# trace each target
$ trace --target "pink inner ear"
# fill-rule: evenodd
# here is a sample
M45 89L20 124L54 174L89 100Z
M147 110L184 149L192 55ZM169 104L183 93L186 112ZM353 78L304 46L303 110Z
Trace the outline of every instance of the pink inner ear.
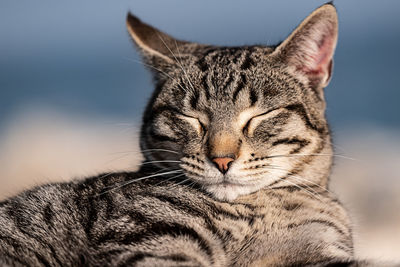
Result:
M316 54L308 55L307 60L308 62L299 68L301 70L305 73L309 75L314 75L318 76L323 75L329 72L330 64L331 66L332 57L334 46L334 40L329 34L328 36L324 36L321 40L318 45L318 50Z

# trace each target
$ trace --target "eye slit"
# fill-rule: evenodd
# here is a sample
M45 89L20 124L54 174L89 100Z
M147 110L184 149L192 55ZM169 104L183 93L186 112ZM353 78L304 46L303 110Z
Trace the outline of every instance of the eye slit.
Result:
M186 120L191 121L192 126L193 124L193 123L197 124L198 123L197 127L199 124L199 129L204 135L207 131L207 127L206 129L205 123L204 125L199 118L192 116L181 113L179 113L177 114Z
M270 114L277 111L279 112L280 108L276 108L278 109L273 109L260 114L254 116L249 119L244 126L243 125L242 131L244 134L249 133L249 129L252 121L254 120L252 119L256 119L259 118L268 114Z
M197 119L200 125L202 132L205 133L207 132L207 129L205 125L198 119Z
M242 129L243 134L244 133L248 132L248 130L250 123L254 117L252 118L251 118L247 121L245 125Z

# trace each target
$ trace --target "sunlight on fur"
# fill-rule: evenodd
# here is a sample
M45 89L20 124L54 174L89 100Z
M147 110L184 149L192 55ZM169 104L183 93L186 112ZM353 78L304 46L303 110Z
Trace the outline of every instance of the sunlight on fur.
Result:
M24 112L8 126L0 137L0 198L2 199L34 185L47 182L62 181L113 171L126 170L135 170L142 159L138 145L138 124L119 122L115 120L84 118L77 118L47 110L40 112ZM355 230L355 242L356 254L365 258L375 258L387 260L399 260L400 240L399 216L400 204L400 180L398 179L400 155L399 132L374 128L369 128L357 132L343 131L337 132L335 153L357 159L353 160L337 158L331 181L331 190L339 194L341 199L349 210L357 226Z

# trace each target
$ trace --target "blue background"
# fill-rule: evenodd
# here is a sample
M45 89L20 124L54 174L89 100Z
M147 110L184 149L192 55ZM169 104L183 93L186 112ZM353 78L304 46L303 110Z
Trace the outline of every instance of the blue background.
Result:
M141 19L178 38L206 43L224 45L259 44L274 44L284 39L307 15L325 1L234 1L228 0L208 1L121 1L92 0L82 1L74 0L59 2L52 1L2 0L0 4L0 131L18 114L30 108L45 107L81 116L106 116L126 121L138 122L146 102L152 90L151 77L137 61L139 57L133 47L125 27L126 12L130 10ZM335 1L338 10L340 23L339 40L335 57L334 77L326 91L328 105L327 114L334 129L367 124L393 128L400 128L400 87L400 52L400 1L343 1Z

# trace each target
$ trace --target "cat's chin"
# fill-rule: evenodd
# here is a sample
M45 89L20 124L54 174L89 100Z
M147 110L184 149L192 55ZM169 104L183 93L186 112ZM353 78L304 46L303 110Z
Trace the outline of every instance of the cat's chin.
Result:
M259 190L259 186L251 185L245 185L229 183L223 182L224 183L213 184L204 186L205 190L211 194L212 196L218 200L225 201L231 201L235 200L238 196L249 194Z

